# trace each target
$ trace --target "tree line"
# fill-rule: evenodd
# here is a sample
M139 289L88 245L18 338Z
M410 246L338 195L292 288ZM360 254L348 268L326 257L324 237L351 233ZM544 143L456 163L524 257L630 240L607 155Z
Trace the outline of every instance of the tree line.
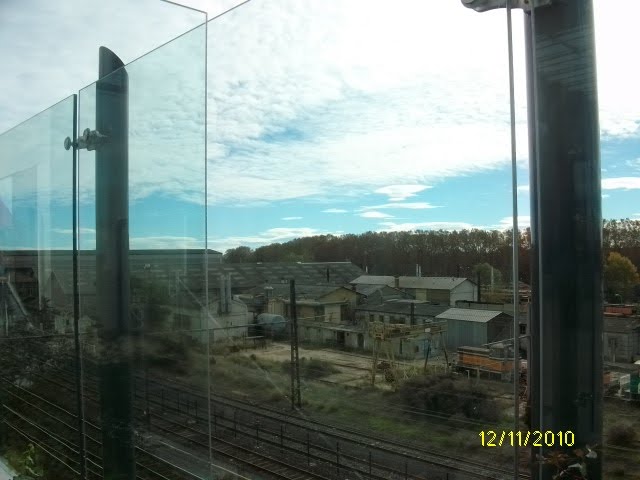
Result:
M477 265L487 263L499 271L503 280L511 282L512 258L512 231L471 229L458 231L436 230L425 230L394 232L366 232L361 234L331 235L322 235L299 238L283 243L275 243L252 249L246 246L229 249L224 253L223 261L227 263L302 261L314 262L337 261L350 261L369 273L375 275L414 275L418 264L423 276L455 276L474 277L474 269ZM603 247L604 259L613 250L628 258L636 266L640 265L640 219L603 220ZM529 270L529 259L531 232L527 227L519 232L520 280L528 283L530 279Z

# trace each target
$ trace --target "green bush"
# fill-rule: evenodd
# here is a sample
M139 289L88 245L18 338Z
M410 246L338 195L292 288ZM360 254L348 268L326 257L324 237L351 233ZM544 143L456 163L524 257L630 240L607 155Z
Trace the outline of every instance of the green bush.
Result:
M440 375L436 376L414 377L401 384L398 391L404 403L412 409L420 413L426 413L443 415L447 417L461 413L467 418L494 422L499 419L499 409L496 403L487 392L477 387L471 386L465 383L456 382L449 375Z
M300 374L301 378L312 380L322 378L335 373L339 373L340 370L335 367L329 362L311 358L307 360L304 356L299 362ZM291 361L282 361L282 371L290 376L291 373Z
M636 439L636 433L633 427L629 426L621 425L612 425L608 430L607 435L608 443L615 446L622 446L627 447L631 445Z

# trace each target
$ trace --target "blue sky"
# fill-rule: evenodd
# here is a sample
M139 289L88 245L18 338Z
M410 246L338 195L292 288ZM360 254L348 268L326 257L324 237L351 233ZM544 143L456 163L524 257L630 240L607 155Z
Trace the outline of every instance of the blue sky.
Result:
M508 228L511 224L511 180L505 11L476 14L457 2L387 1L254 0L193 31L142 58L135 58L202 22L203 14L153 0L53 4L39 0L25 0L0 3L0 55L14 74L0 77L0 132L7 129L95 81L97 46L107 44L130 64L130 239L132 248L203 247L205 240L204 209L208 209L208 247L221 251L240 245L254 247L308 235L443 228ZM635 23L640 16L639 2L595 0L603 182L603 217L608 218L640 218L640 96L635 94L640 72L621 47L640 43ZM49 220L38 220L40 228L52 231L40 244L56 248L70 247L67 185L58 166L65 153L45 154L53 147L37 144L28 156L43 159L39 170L56 173L54 181L37 180L35 204ZM528 175L523 35L521 14L514 11L519 197L520 224L528 225ZM90 249L95 239L92 154L81 152L81 245ZM19 196L5 180L23 170L4 137L0 141L0 197ZM94 125L92 86L80 92L80 129ZM238 1L190 1L183 3L208 12L210 18L234 6ZM39 120L51 142L63 141L68 125L47 118ZM4 245L18 247L23 240L5 233ZM117 27L92 19L117 17ZM207 77L204 68L205 42L208 51ZM205 162L204 117L208 124ZM209 102L204 110L205 80Z

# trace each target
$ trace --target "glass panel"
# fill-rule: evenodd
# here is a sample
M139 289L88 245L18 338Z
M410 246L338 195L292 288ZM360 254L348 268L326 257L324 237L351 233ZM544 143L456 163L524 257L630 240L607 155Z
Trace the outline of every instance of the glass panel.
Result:
M111 0L107 2L96 0L69 0L59 4L43 3L33 0L25 0L20 2L2 2L0 6L0 56L4 62L3 70L14 73L3 82L0 98L0 131L4 131L96 79L95 51L102 45L108 45L127 63L205 21L205 13L172 3L158 0Z
M636 90L640 77L638 70L616 58L618 47L623 42L638 41L638 31L619 27L627 22L640 17L640 5L628 1L622 10L606 2L594 2L597 49L598 94L602 175L603 257L605 267L603 276L604 298L603 353L604 359L603 468L603 478L631 477L640 475L640 458L636 447L640 429L640 364L640 325L637 308L640 295L637 269L640 264L640 212L637 208L640 202L640 132L638 128L638 104L636 96L629 94Z
M257 446L265 464L292 477L304 470L346 478L471 478L480 470L488 476L513 477L513 447L483 448L480 431L511 431L514 425L511 245L511 178L507 52L504 12L480 17L455 3L408 2L397 10L382 2L317 2L303 8L255 2L212 22L209 33L210 113L215 120L209 134L208 245L224 254L220 264L209 262L209 275L214 310L212 378L218 442L230 434L237 445ZM299 394L291 359L298 340ZM252 457L244 464L247 478L257 475ZM479 38L491 48L468 48ZM292 304L290 280L295 280L296 308ZM289 333L297 316L297 335Z
M85 407L88 420L96 424L87 428L89 452L97 470L103 465L104 473L131 472L128 442L135 441L136 474L143 478L172 478L182 469L203 477L208 475L208 355L205 325L207 298L205 268L207 258L205 228L205 55L206 25L202 25L80 91L79 125L104 134L107 140L92 151L82 150L79 157L80 293L81 316L89 328L83 346L85 373Z
M71 278L60 273L72 270L72 185L73 151L63 147L65 137L74 137L75 96L71 96L1 135L0 140L0 353L0 403L0 448L5 458L18 473L45 474L62 479L79 470L77 417L76 390L72 375L65 375L63 367L73 367L64 360L73 359L73 292ZM63 388L56 400L48 393L57 388Z

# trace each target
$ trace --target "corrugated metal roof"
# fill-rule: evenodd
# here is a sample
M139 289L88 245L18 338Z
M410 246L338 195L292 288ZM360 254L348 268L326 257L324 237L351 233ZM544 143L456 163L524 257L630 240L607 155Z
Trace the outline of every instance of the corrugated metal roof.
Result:
M437 317L440 313L442 313L449 308L447 306L435 305L419 301L397 300L391 300L378 304L364 304L356 308L356 311L361 312L369 312L395 314L409 315L411 311L411 303L414 303L414 314L417 316Z
M382 276L366 275L362 275L353 280L348 283L354 284L377 285L387 285L394 286L394 276Z
M472 283L469 279L457 277L424 277L402 276L399 279L399 288L406 288L430 289L437 290L451 290L468 280Z
M500 311L482 310L451 308L450 308L448 310L436 316L437 319L456 320L476 322L485 323L498 316L503 315L507 315Z

